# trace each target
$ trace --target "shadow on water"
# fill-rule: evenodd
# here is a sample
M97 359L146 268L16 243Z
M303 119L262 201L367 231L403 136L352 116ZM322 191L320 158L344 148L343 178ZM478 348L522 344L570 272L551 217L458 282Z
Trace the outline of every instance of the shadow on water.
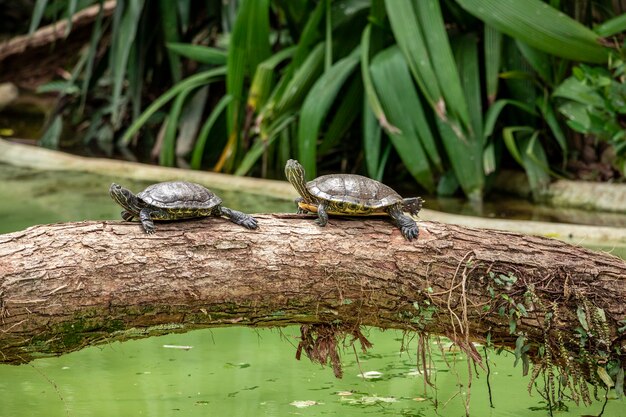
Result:
M343 348L344 378L336 380L331 369L312 364L305 357L301 362L294 359L299 328L259 329L232 327L202 330L88 348L56 358L43 358L21 366L0 365L0 417L45 416L54 417L103 416L280 416L295 415L318 416L330 415L353 416L463 416L468 379L465 354L447 348L445 361L439 346L433 345L432 377L438 390L425 389L423 374L416 367L416 343L405 338L401 332L366 329L367 336L374 346L367 354L359 352L358 363L351 346ZM108 186L116 180L134 191L142 190L148 183L71 172L40 172L0 165L0 233L22 229L35 224L93 219L119 219L120 208L108 197ZM527 392L528 377L523 377L521 367L513 368L513 354L504 352L500 355L490 352L491 375L490 380L495 408L489 406L486 374L481 370L472 378L471 411L473 416L547 416L545 405L535 391L531 397ZM289 202L215 189L230 207L251 212L291 212L294 206ZM558 416L578 416L598 413L603 405L597 401L590 407L579 407L569 403L569 411L558 412ZM625 401L610 400L604 415L608 417L624 416Z

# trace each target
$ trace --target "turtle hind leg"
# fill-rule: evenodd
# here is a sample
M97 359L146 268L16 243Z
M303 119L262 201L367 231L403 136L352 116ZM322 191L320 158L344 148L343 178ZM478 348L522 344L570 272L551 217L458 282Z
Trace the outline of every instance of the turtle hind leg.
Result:
M411 241L417 238L419 234L419 230L415 220L403 214L402 210L398 206L394 206L387 211L396 226L400 229L402 234L407 240Z
M412 198L405 198L402 203L402 211L410 213L412 215L416 216L422 208L424 201L421 197L416 197Z
M241 225L249 229L257 229L258 225L257 220L253 217L249 215L242 212L224 207L219 207L217 215L224 216L234 223Z
M146 233L149 234L154 234L155 232L155 228L154 223L151 216L151 210L147 208L143 208L140 212L139 214L139 218Z

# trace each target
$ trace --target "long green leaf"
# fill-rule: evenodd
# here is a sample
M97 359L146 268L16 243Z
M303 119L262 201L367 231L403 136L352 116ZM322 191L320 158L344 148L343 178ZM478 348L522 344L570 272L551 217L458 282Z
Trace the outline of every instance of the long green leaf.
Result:
M211 113L209 117L202 127L196 141L192 155L191 164L192 169L200 169L201 167L207 141L212 128L219 117L233 98L229 95L225 95L220 100Z
M175 154L179 161L191 153L197 140L197 134L203 119L205 104L206 106L209 90L209 84L199 88L186 103L181 113L179 124L178 134L176 138L176 147Z
M362 82L360 77L353 77L343 95L340 103L333 115L323 139L319 147L319 154L324 155L341 142L341 140L359 114L355 109L363 102Z
M454 130L452 125L436 118L437 127L455 175L465 194L471 201L478 202L482 201L484 187L483 164L483 160L482 147L479 152L479 146L482 146L482 142L475 138L471 140L461 140L457 131Z
M32 35L39 26L48 2L48 0L36 0L33 10L28 34Z
M326 15L325 24L325 59L324 72L328 72L332 66L333 58L333 49L332 44L333 40L332 31L331 5L331 0L326 0L325 11L325 17Z
M98 45L103 33L102 23L103 17L103 5L101 4L93 27L88 50L86 66L82 76L81 98L79 108L79 113L82 115L85 105L91 81L96 54L98 50Z
M363 106L363 149L366 169L368 176L380 181L382 179L375 176L379 171L381 159L381 152L382 132L380 124L377 121L377 119L367 101L364 101Z
M500 77L504 82L507 88L507 96L512 99L523 102L532 107L535 106L537 94L538 94L536 82L537 78L532 68L522 55L514 40L506 36L503 40L504 46L503 50L504 54L503 68L503 72L501 72ZM533 125L536 121L533 117L524 115L522 120L515 123L522 124Z
M257 161L275 140L295 119L295 115L292 113L290 114L284 114L280 117L269 127L268 132L258 138L246 154L235 172L235 175L243 175L247 174Z
M321 37L320 32L320 26L326 4L320 0L308 18L301 33L293 58L285 70L277 85L271 93L267 103L263 106L257 119L260 123L260 128L265 128L289 108L288 102L292 103L299 102L304 97L304 93L295 95L293 91L300 91L299 87L305 78L310 78L311 85L317 76L318 66L321 73L324 42L318 43ZM309 69L316 68L315 72ZM289 94L284 93L289 90ZM297 101L294 96L298 96ZM294 5L290 2L290 6Z
M194 85L182 91L175 99L167 119L163 143L159 158L159 164L163 166L174 166L176 157L175 148L176 144L175 140L179 122L180 115L188 95L198 86Z
M299 68L303 62L307 59L310 51L323 40L321 35L321 31L320 27L325 10L325 1L319 1L309 17L299 39L297 49L294 55L291 67L287 72L296 70L294 68ZM325 45L322 42L321 45Z
M281 88L279 97L274 97L277 101L274 105L272 101L267 105L272 108L273 117L278 117L290 110L301 102L309 91L311 86L318 78L322 71L323 66L324 48L323 43L319 43L311 52L303 63L297 69L290 78L286 78L286 82L283 88ZM288 77L287 73L284 77Z
M413 0L414 6L433 66L440 89L445 100L445 107L453 116L447 115L448 123L461 125L465 131L471 131L471 124L468 106L455 61L438 0Z
M310 177L316 177L317 141L320 127L331 105L335 100L340 88L359 62L360 51L357 47L351 54L340 60L334 65L314 84L302 105L298 133L298 159Z
M528 139L522 139L521 144L524 150L523 156L524 167L528 177L529 184L536 200L540 199L541 193L546 189L550 182L549 169L547 158L543 147L538 141L539 132L537 131Z
M548 98L538 97L537 102L537 106L540 110L543 116L543 118L547 123L551 130L553 136L559 145L563 154L563 163L567 159L568 145L567 140L556 116L552 102Z
M239 136L241 111L240 107L243 99L244 81L247 75L253 74L258 64L264 60L270 55L269 35L269 0L244 0L238 8L237 17L234 25L228 50L226 87L227 93L233 97L228 107L227 124L229 139L220 159L215 167L218 171L225 167L229 171L234 161Z
M418 20L414 9L410 1L406 0L386 0L385 3L388 16L395 38L407 61L412 73L426 98L433 108L437 109L437 103L442 102L442 96L432 62L426 46L424 38L417 24Z
M58 149L59 144L61 135L63 128L63 120L61 115L57 115L50 124L48 128L42 136L39 141L39 145L46 148L53 149Z
M536 130L528 126L512 126L503 129L503 138L504 142L510 153L518 164L520 164L523 168L524 164L524 161L522 157L522 153L519 149L516 143L515 135L519 132L532 133Z
M626 31L626 13L620 15L606 21L599 25L594 28L594 32L601 36L606 37L616 35L622 32Z
M188 30L191 12L191 4L192 0L179 0L175 3L177 3L177 15L179 16L179 20L181 28L181 32L184 33Z
M468 107L472 133L467 140L478 142L475 147L477 155L482 152L482 145L483 119L480 74L478 55L477 39L475 35L471 33L456 38L454 44L455 60L458 70L456 72L462 85L462 93L464 90L464 97L463 101L466 102Z
M537 116L538 114L533 107L519 101L507 99L501 99L494 102L487 111L484 118L484 125L483 140L485 144L483 156L483 166L485 174L488 175L496 171L496 161L494 141L491 137L500 114L506 105L512 105L532 115Z
M67 25L66 30L64 36L68 36L71 31L73 23L72 18L76 11L77 5L77 0L69 0L68 3L66 16L67 14Z
M485 23L484 28L484 36L485 74L487 98L489 103L493 103L496 99L498 91L499 79L499 73L501 68L502 54L502 33L496 29Z
M539 0L456 0L465 10L497 29L538 49L563 58L579 61L602 63L607 61L607 49L601 46L599 36L591 30L559 11Z
M429 162L429 156L435 166L440 166L441 162L418 96L412 81L407 63L398 47L394 46L381 52L374 57L370 69L373 81L382 105L391 122L400 129L400 133L393 133L389 134L390 139L406 168L416 180L425 188L430 191L434 190L433 174Z
M456 179L466 195L471 199L477 201L481 200L484 183L484 170L483 166L484 152L482 102L477 42L475 35L471 33L454 39L454 50L456 59L451 60L455 67L451 69L456 71L462 85L461 90L463 94L462 102L465 109L469 109L470 125L464 128L465 134L460 128L460 123L453 120L445 120L437 119L440 134ZM445 189L444 183L440 183L439 189Z
M522 55L541 78L549 85L554 85L554 79L552 71L554 64L550 58L552 58L544 52L532 47L524 42L516 39L516 44Z
M252 82L249 89L247 104L248 109L256 112L258 108L264 106L268 99L275 79L276 67L285 60L293 56L297 47L289 47L278 52L268 58L257 66Z
M143 0L135 0L128 3L127 7L118 7L115 12L114 22L112 31L113 37L110 54L110 60L109 65L111 69L113 82L111 98L111 105L112 109L111 116L112 122L115 127L119 126L121 122L121 96L127 70L127 65L132 44L134 42L139 21L144 2Z
M227 61L227 53L223 50L216 48L201 45L197 45L181 43L167 43L167 48L171 51L177 54L185 57L197 62L209 65L225 65Z
M501 99L492 104L487 111L484 120L484 138L486 139L492 135L496 123L501 112L506 105L511 105L516 107L526 112L535 116L538 116L538 114L533 107L529 106L525 103L519 101L507 99Z
M363 32L361 42L361 73L363 81L363 85L367 97L367 101L373 113L378 120L381 126L389 133L400 133L397 127L390 124L382 108L371 78L369 58L370 50L371 28L372 30L371 24L368 24Z
M183 91L187 89L203 85L220 78L226 74L226 67L220 67L196 74L182 81L171 88L153 102L131 126L126 131L120 139L120 146L128 146L134 134L138 132L151 116L169 101Z

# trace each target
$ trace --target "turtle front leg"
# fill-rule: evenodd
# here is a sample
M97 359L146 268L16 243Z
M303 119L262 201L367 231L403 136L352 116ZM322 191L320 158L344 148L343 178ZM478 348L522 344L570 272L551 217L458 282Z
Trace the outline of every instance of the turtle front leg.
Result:
M132 221L135 216L135 215L128 211L125 210L121 212L121 217L126 221Z
M327 225L328 219L328 215L326 211L326 209L327 205L324 203L320 203L317 209L318 218L317 221L318 225L323 227Z
M403 214L402 210L398 206L394 206L388 210L388 214L389 214L392 220L401 231L402 234L406 239L410 241L415 238L417 238L419 234L419 230L415 220Z
M151 210L147 208L144 208L140 211L139 216L140 220L144 229L147 234L154 234L155 232L155 228L154 223L151 216Z
M306 214L308 211L300 207L300 203L304 201L304 199L300 197L294 200L295 203L297 208L297 214Z
M249 215L242 212L224 207L218 207L218 215L223 216L227 218L234 223L241 225L249 229L257 229L258 225L257 220L253 217Z

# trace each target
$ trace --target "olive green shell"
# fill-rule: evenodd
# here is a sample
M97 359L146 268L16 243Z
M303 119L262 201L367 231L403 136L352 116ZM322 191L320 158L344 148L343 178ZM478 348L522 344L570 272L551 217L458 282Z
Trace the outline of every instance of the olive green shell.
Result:
M143 191L137 194L137 198L143 201L146 205L172 211L181 210L205 210L213 208L222 203L221 199L208 189L198 184L180 181L157 183L148 187Z
M402 202L403 200L399 194L391 188L375 180L360 175L344 174L333 174L318 177L306 184L307 188L312 195L322 200L341 205L345 208L345 203L352 205L374 210L391 206Z

